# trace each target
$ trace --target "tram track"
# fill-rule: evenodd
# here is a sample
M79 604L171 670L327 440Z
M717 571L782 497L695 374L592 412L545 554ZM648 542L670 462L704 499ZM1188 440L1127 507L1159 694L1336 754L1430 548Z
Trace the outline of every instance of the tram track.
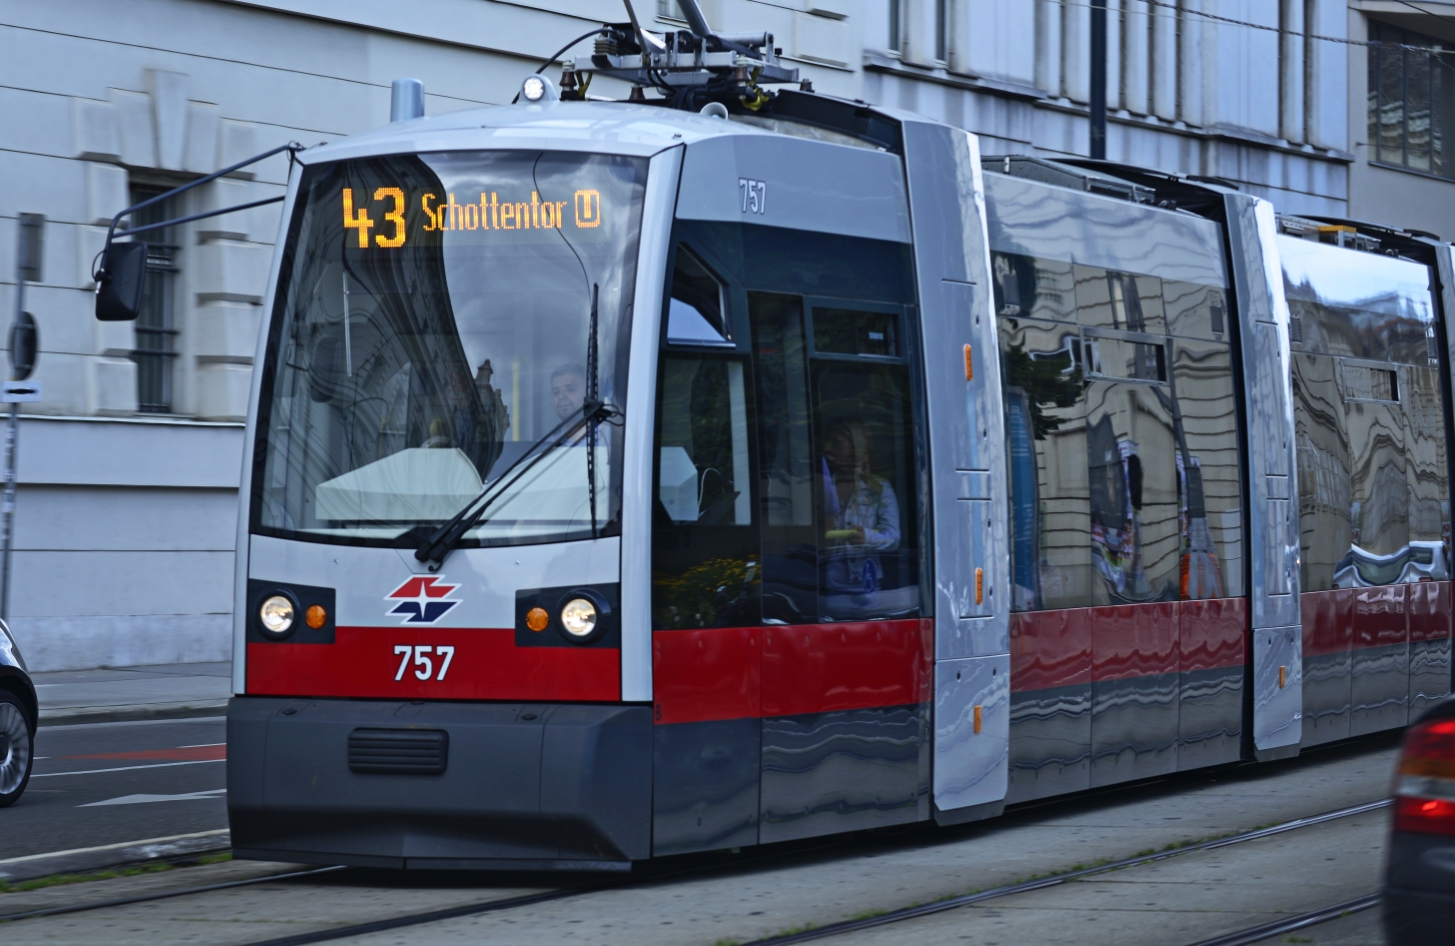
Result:
M1382 898L1381 894L1375 893L1279 920L1201 941L1191 946L1250 946L1273 937L1291 933L1357 913L1378 906Z
M810 929L746 942L740 946L787 946L912 920L988 901L1055 887L1092 876L1265 838L1378 810L1392 805L1392 800L1385 799L1327 812L1225 837L1180 846L1022 882L998 887L866 917L828 924ZM1287 923L1289 931L1339 917L1354 908L1348 904L1341 904L1268 925L1268 930L1255 938L1243 938L1264 927L1252 928L1194 946L1242 946L1280 933ZM1364 910L1378 901L1375 895L1373 902L1356 907ZM1367 897L1350 903L1364 904Z
M1213 838L911 907L748 942L742 946L786 946L920 918L987 901L1045 889L1100 874L1252 841L1379 810L1392 804L1388 799L1341 808L1219 838ZM843 838L830 842L704 864L601 883L585 883L516 896L497 897L453 906L247 942L240 946L299 946L521 908L558 900L732 869L844 847ZM108 909L276 882L297 880L359 868L326 866L139 895L0 914L0 922L34 919ZM1283 932L1296 930L1372 906L1365 898L1217 938L1195 946L1242 946Z

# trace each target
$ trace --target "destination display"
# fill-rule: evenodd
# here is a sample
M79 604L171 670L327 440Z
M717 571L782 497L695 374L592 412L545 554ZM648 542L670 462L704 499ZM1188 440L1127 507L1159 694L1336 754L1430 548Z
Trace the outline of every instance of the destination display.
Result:
M356 239L358 248L395 248L407 245L412 230L427 233L481 231L516 234L525 231L596 231L603 225L603 206L600 190L593 188L575 189L568 200L543 198L537 190L531 190L528 196L484 188L466 193L425 191L415 200L402 187L379 187L367 198L368 191L345 187L340 190L346 240ZM410 214L409 207L417 207L418 213Z

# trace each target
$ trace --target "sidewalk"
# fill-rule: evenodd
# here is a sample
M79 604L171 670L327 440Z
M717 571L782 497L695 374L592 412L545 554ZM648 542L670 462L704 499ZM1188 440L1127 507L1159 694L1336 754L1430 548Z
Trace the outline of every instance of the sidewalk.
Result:
M219 662L40 673L32 675L38 693L41 726L101 722L225 715L227 702L232 694L230 662Z

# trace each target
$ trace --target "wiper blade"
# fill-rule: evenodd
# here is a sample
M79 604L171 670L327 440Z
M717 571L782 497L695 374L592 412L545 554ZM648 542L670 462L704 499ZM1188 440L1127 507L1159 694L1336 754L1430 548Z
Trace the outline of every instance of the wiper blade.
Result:
M421 526L404 534L419 536L419 544L415 554L416 559L429 565L430 571L436 571L468 532L483 522L486 512L493 503L555 449L567 443L572 436L585 425L601 422L621 414L617 408L596 400L587 400L582 407L528 447L505 471L445 523L428 533Z

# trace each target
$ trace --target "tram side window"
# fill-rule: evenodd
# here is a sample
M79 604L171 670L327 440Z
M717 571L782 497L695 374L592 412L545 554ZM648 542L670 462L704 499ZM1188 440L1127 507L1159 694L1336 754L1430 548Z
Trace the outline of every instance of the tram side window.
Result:
M750 462L750 425L744 363L735 359L703 355L668 353L662 359L658 428L658 466L654 526L653 601L654 623L661 628L706 627L756 623L758 563L753 525Z
M877 619L918 614L920 600L917 498L913 473L915 455L907 367L899 356L900 310L857 309L836 303L806 310L801 297L774 293L748 294L761 410L761 491L763 498L763 620L786 624Z
M1074 322L1007 317L1008 311L1051 311L1032 295L1045 280L1018 279L1019 302L1013 305L1003 298L1004 279L997 282L1010 466L1012 608L1019 610L1057 609L1130 602L1230 596L1242 594L1241 507L1236 412L1229 345L1221 339L1223 293L1213 287L1195 287L1150 277L994 254L997 273L1017 268L1050 274L1058 264L1074 273ZM1064 311L1064 291L1057 287L1057 306Z
M901 363L859 362L844 359L816 358L812 372L817 484L820 492L818 541L819 603L820 621L842 621L917 615L920 602L912 415L907 367ZM839 309L814 308L815 338L822 322L830 319L874 324L871 314Z
M668 341L676 343L723 346L732 346L730 323L727 317L726 290L700 258L684 244L678 246L668 310Z
M1414 264L1280 236L1289 305L1301 531L1302 591L1309 592L1450 578L1450 512L1443 399L1439 377L1440 350L1436 338L1426 270Z

